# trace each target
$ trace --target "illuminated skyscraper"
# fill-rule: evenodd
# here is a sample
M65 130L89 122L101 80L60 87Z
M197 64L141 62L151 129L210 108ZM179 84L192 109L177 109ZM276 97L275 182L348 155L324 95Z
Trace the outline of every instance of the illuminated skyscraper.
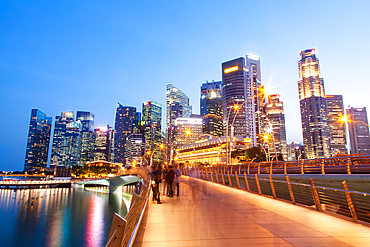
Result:
M45 168L47 165L48 154L50 139L51 127L52 117L47 117L44 113L37 109L32 109L29 130L26 153L24 168L24 171L29 171L27 170L34 169Z
M175 122L175 135L174 140L175 138L176 142L175 148L179 147L185 144L192 143L196 141L200 140L200 136L202 135L202 119L200 118L177 118Z
M232 109L235 105L241 105L251 94L251 92L247 90L247 79L245 63L245 59L242 57L236 59L222 63L222 90L223 112L224 134L228 133L228 136L230 136L232 124L234 120L233 128L234 126L234 136L238 136L249 137L246 130L249 130L249 123L246 111L247 107L245 104L238 111L238 112Z
M80 133L82 129L82 125L80 120L74 121L74 112L62 112L60 116L56 116L55 122L52 153L51 163L51 167L58 166L63 166L69 168L77 164L79 157Z
M348 124L351 154L361 154L370 155L370 139L366 107L360 108L355 108L351 107L351 108L346 110L348 120Z
M153 101L151 101L143 103L142 110L142 121L145 121L145 134L146 146L146 150L154 150L162 141L161 129L162 111L162 105L157 103Z
M255 55L246 54L246 66L247 84L247 88L248 96L254 95L245 103L246 107L246 115L249 122L247 131L247 135L251 140L253 146L256 146L258 141L263 133L263 114L262 114L265 101L264 86L262 86L261 80L260 57Z
M276 94L274 95L268 95L268 100L265 105L265 109L266 115L269 121L267 127L272 129L272 135L273 139L271 144L269 145L270 153L271 155L272 150L276 151L278 157L280 154L285 162L288 158L287 154L287 150L285 122L285 116L284 112L283 103L280 99L280 95ZM272 126L268 126L270 122Z
M99 128L95 129L95 136L94 160L106 161L110 162L112 157L112 155L111 155L113 143L112 144L113 138L113 129L108 124L107 128Z
M119 103L118 102L117 106L115 122L114 139L114 162L119 163L124 163L125 161L125 145L127 134L128 136L131 132L132 126L132 121L137 120L138 115L135 107L123 106Z
M206 81L206 83L203 83L201 87L200 110L200 114L202 118L203 125L202 128L202 132L206 134L210 134L214 136L223 136L223 110L221 90L221 81L214 81L210 82Z
M326 98L328 118L328 124L330 129L331 151L331 155L344 154L348 153L347 147L345 122L340 122L340 118L345 115L344 112L343 102L342 95L326 95L325 98Z
M132 133L127 136L126 141L125 147L127 159L127 162L131 164L132 166L136 161L136 165L142 163L146 152L145 143L146 143L144 133Z
M320 76L319 60L316 58L315 49L309 49L301 52L301 59L299 62L299 75L300 79L298 83L300 104L302 129L305 154L308 159L330 157L331 153L330 140L330 133L328 125L327 108L325 97L324 86L323 80Z
M95 160L94 159L94 147L95 143L94 122L94 116L92 113L88 112L81 111L77 111L77 115L76 120L81 122L82 128L81 135L80 133L79 155L79 159L78 163L79 165L83 165L87 162Z

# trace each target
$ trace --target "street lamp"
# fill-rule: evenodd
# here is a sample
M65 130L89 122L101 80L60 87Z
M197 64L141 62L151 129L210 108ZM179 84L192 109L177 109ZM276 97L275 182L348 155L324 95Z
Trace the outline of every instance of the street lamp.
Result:
M274 147L275 157L276 161L278 161L278 157L277 156L275 140L273 134L273 129L272 124L270 120L264 113L260 111L256 111L255 113L258 114L262 114L268 122L269 126L269 127L266 132L264 136L263 135L264 140L268 141L269 139L270 138L265 138L267 132L270 136L271 134L271 138L273 142Z
M236 111L239 109L239 105L235 105L229 109L226 125L226 165L228 165L229 164L228 159L229 159L228 144L228 127L229 119L231 111L232 110L234 109ZM233 125L232 124L230 130L232 133L233 129ZM235 121L235 118L236 114L235 114L234 119Z

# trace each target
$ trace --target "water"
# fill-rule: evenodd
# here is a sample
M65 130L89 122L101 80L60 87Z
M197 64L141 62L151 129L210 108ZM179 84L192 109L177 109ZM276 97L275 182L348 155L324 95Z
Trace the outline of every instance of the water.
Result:
M126 215L134 187L125 187L123 196L105 193L101 190L89 191L82 188L73 186L72 188L36 189L17 190L5 189L0 189L0 246L26 246L30 247L49 246L57 247L68 246L104 246L107 240L112 219L115 212L122 216Z

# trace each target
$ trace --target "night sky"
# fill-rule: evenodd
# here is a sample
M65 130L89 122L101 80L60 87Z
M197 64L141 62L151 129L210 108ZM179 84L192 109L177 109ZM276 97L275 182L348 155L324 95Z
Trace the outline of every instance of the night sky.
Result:
M258 55L261 60L262 82L268 85L271 93L279 93L284 103L288 141L302 141L298 94L298 65L300 51L314 47L320 63L321 75L324 80L326 94L343 94L345 107L369 107L369 83L370 52L368 48L370 37L370 1L193 1L189 0L163 1L158 0L146 1L4 1L0 3L0 94L1 98L0 145L0 170L23 170L31 109L37 108L53 118L63 111L91 111L95 116L95 126L114 125L115 113L117 102L127 106L135 106L140 112L143 102L152 100L162 104L163 120L166 116L166 84L173 84L189 96L194 113L199 113L200 86L207 80L221 80L221 63L235 58L242 57L247 53Z

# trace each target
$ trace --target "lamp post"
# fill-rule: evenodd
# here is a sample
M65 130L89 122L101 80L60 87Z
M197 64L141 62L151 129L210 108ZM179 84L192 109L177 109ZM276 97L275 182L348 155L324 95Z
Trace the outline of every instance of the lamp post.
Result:
M268 122L269 126L269 130L268 128L267 132L270 136L271 134L271 138L273 142L275 155L275 160L278 161L277 153L276 150L275 139L273 135L273 131L272 124L268 117L262 112L261 111L257 111L254 113L258 114L262 114ZM265 132L264 138L266 141L265 135L266 137L266 133ZM268 137L267 140L268 142Z
M231 111L231 110L235 109L233 110L237 110L239 109L239 105L234 105L234 106L230 108L228 113L226 125L226 165L228 165L229 164L228 159L229 159L228 144L228 127L229 119ZM231 126L231 131L233 130L233 126ZM235 121L235 116L234 119Z

